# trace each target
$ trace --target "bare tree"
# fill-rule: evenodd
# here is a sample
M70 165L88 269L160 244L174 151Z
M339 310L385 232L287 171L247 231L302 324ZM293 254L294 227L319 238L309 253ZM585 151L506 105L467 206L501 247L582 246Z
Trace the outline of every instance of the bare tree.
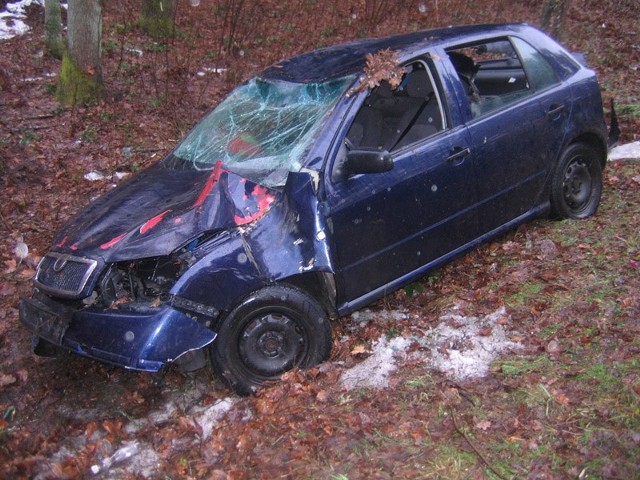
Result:
M142 10L140 20L140 24L143 30L148 34L154 37L168 37L173 33L174 21L175 4L174 0L143 0L142 5Z
M559 40L563 34L565 14L568 6L569 0L545 0L545 2L541 20L542 29L546 31Z
M67 42L67 49L64 55L58 82L57 97L64 104L91 103L100 98L103 89L101 65L102 8L100 0L69 0L67 20L68 27Z
M61 34L62 30L62 26L60 0L45 0L45 43L48 54L56 58L61 59L63 55L64 47Z

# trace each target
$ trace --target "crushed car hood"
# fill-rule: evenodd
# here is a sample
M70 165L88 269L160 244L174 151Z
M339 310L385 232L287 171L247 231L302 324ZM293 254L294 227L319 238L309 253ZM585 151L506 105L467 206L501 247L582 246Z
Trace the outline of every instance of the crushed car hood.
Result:
M220 161L212 170L173 170L160 162L97 200L63 227L54 240L54 251L93 258L101 257L105 262L114 262L139 258L166 255L195 239L203 233L219 231L250 223L264 215L271 205L281 194L277 191L257 184L224 169Z

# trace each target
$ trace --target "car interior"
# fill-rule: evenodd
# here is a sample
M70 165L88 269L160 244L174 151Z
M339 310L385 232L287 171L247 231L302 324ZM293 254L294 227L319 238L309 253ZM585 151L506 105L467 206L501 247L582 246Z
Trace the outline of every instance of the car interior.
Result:
M527 95L531 92L523 66L517 54L509 41L505 39L501 39L489 43L447 51L449 58L462 82L466 86L473 116L477 117L510 104Z
M430 136L444 128L444 117L431 78L423 62L417 62L407 67L408 71L399 87L393 90L387 81L383 81L370 93L355 118L347 135L347 140L353 148L374 148L391 152Z

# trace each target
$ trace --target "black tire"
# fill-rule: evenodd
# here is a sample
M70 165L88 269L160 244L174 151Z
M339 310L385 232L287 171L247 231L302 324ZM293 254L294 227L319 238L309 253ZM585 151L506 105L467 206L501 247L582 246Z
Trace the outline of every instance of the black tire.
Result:
M596 213L599 205L602 192L602 168L598 154L590 146L580 143L571 145L564 151L552 178L551 193L551 202L552 214L557 217L563 218L580 219L589 217Z
M332 346L331 329L326 313L316 301L298 289L282 285L274 285L259 290L249 296L229 313L218 325L217 330L218 335L210 347L210 355L213 368L233 390L242 395L253 393L265 381L278 379L286 371L295 367L308 368L321 362L328 358Z

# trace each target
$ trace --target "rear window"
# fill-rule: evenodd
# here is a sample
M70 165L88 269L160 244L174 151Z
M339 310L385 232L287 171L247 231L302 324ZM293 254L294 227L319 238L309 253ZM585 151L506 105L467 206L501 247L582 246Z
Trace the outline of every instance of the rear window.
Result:
M559 80L552 67L549 63L539 52L526 42L518 38L511 38L521 58L529 80L533 88L538 91L548 88L559 83Z

